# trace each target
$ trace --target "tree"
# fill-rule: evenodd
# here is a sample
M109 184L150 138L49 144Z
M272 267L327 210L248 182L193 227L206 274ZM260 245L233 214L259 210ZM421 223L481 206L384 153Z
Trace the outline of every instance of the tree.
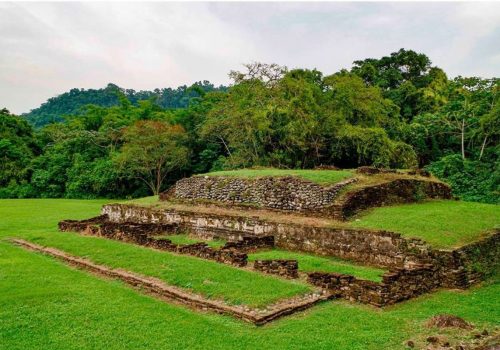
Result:
M11 183L19 183L27 178L28 174L28 166L34 154L37 150L31 127L23 118L11 114L6 108L0 110L0 186L5 186Z
M398 119L398 108L393 102L383 97L381 91L378 87L366 86L362 79L355 75L344 71L324 78L324 82L328 90L330 109L334 111L343 121L354 125L358 125L366 127L385 126Z
M442 71L438 68L431 66L431 60L424 54L418 53L412 50L399 49L401 50L391 53L390 56L385 56L379 59L370 58L368 59L355 61L351 72L359 76L368 84L373 86L377 86L382 89L384 97L391 99L394 103L400 107L401 116L408 120L410 120L422 110L422 105L433 106L442 102L443 98L441 95L443 76L446 83L446 77ZM436 101L429 101L429 97L438 100ZM421 100L425 100L423 104Z
M157 121L139 121L125 129L123 134L124 144L116 158L117 162L124 172L143 181L151 190L154 195L158 195L167 176L172 170L181 168L187 164L189 155L189 150L184 144L186 141L186 134L182 126L178 125L171 125L165 122Z

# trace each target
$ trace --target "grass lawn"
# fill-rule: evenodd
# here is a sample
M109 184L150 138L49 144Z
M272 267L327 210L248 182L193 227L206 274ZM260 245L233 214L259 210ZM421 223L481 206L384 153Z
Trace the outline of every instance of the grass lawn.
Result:
M171 235L157 236L157 238L166 238L172 241L172 243L179 245L187 245L196 243L201 242L207 243L208 246L214 248L218 248L223 246L226 242L223 240L204 240L200 238L194 237L189 236L188 234L173 234L175 235Z
M299 266L299 270L305 272L312 272L316 271L327 272L332 272L353 275L358 278L376 281L381 281L381 275L386 271L381 269L359 265L352 262L331 257L322 257L309 254L293 252L275 249L266 251L257 252L249 255L249 261L252 261L260 259L293 259L298 260Z
M487 231L500 226L500 206L496 205L471 202L436 200L419 203L375 208L364 213L351 223L352 226L387 230L400 233L404 236L420 238L437 248L455 248L474 241L485 235Z
M26 251L0 239L0 349L18 350L39 349L104 349L108 350L129 349L335 349L357 350L404 349L404 341L424 339L435 332L424 327L425 320L437 314L448 313L458 315L475 324L479 330L500 325L500 309L498 305L500 283L494 279L465 291L442 290L393 306L381 309L339 300L323 303L313 308L262 327L257 327L229 317L208 313L196 312L182 306L168 304L137 292L117 281L100 279L83 271L73 269L50 257ZM69 233L55 233L56 221L65 218L83 218L97 215L102 201L43 200L0 200L0 235L30 238L47 236L54 240L56 236L78 237ZM255 286L251 286L246 293L251 294Z
M222 264L193 257L178 255L167 252L162 252L134 245L102 238L83 236L73 233L60 233L53 226L42 233L38 232L25 234L18 234L14 231L7 229L6 235L26 238L40 245L54 247L74 255L88 258L94 262L114 268L120 268L161 279L170 284L174 285L200 293L210 298L222 299L233 304L246 304L252 306L263 306L278 300L309 291L311 288L306 284L293 281L288 281L254 272L246 271ZM9 206L7 210L0 204L0 215L16 225L18 219L12 213L13 206ZM23 209L33 213L35 208L30 208L30 201L21 201L24 202ZM252 289L252 293L248 293L248 289Z
M270 176L282 177L285 176L297 176L316 183L324 185L332 185L353 176L353 172L346 170L307 170L303 169L293 170L283 169L265 168L263 169L244 169L229 171L219 171L198 175L201 176L224 176L237 177L250 178Z

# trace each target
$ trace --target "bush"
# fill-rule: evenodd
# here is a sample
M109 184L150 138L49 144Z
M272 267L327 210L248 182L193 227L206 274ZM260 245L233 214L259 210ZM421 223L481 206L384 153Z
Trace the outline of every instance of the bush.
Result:
M500 168L497 162L486 162L467 160L463 160L459 154L453 154L442 158L438 161L432 163L425 168L437 177L451 185L454 194L464 200L498 204L500 201Z

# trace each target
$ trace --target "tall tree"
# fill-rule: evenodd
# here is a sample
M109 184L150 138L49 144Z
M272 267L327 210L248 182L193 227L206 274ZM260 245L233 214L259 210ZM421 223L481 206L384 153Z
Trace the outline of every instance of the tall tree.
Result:
M139 121L124 130L123 138L125 142L121 150L116 159L119 165L123 168L125 173L129 173L142 181L150 188L154 195L158 195L167 176L172 170L180 168L187 164L189 157L189 150L184 144L186 141L186 134L181 125L171 125L165 122L157 121Z

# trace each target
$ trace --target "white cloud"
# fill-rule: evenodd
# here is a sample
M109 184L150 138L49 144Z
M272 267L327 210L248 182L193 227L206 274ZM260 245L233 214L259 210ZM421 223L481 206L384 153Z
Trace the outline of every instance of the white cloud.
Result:
M500 71L500 3L223 3L105 3L99 2L73 3L0 3L0 104L19 114L35 107L48 98L74 87L97 88L111 82L127 88L142 89L180 85L206 79L216 84L227 83L228 70L240 68L242 63L256 60L279 63L294 67L318 68L327 74L351 65L353 60L384 55L403 47L426 53L434 62L450 74L494 76Z

